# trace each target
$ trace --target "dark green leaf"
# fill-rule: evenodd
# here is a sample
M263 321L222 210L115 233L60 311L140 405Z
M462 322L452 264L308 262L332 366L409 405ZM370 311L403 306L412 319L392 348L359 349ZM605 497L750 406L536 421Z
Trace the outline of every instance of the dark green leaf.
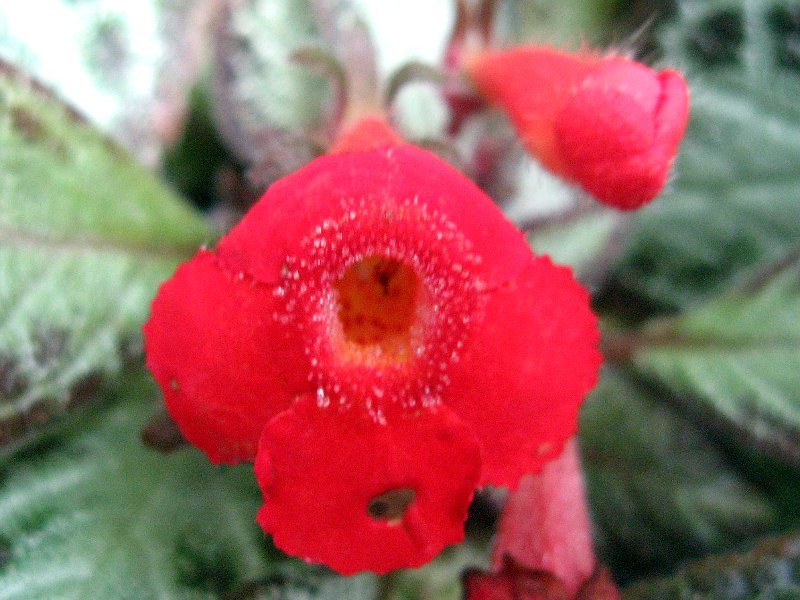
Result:
M626 578L646 572L662 571L689 557L726 549L755 535L778 529L791 515L762 489L746 480L718 445L701 426L671 408L668 393L641 384L613 369L608 369L596 390L585 405L582 414L580 434L591 507L597 531L601 558L614 568L618 577ZM795 499L794 513L800 510L800 499ZM795 485L800 485L800 477L795 476Z
M10 443L87 396L107 376L117 372L125 357L139 352L141 326L146 317L151 299L160 282L169 276L181 259L187 258L212 235L204 223L158 181L41 88L0 63L0 446Z
M701 560L682 568L675 574L667 578L637 583L625 591L624 600L662 600L667 598L699 600L748 600L757 599L792 600L800 597L800 536L795 534L782 538L761 541L754 549L746 553L712 557Z
M800 468L800 251L743 288L688 312L678 318L654 322L644 330L633 349L632 361L640 371L657 380L688 408L710 416L740 441L753 443L760 448Z
M110 407L102 411L91 411L63 437L46 439L34 452L20 454L0 470L0 596L4 599L65 598L83 599L94 598L213 598L237 588L242 582L266 575L266 544L254 518L261 500L250 466L218 468L193 448L165 456L142 446L138 431L154 408L146 398L157 394L147 375L135 373Z
M664 33L666 60L687 70L692 91L691 122L676 164L674 181L665 195L638 213L633 230L612 279L603 294L606 303L640 304L645 316L662 311L675 311L713 297L762 263L777 260L786 254L800 237L800 106L800 72L785 67L774 50L780 35L770 23L774 7L792 2L697 1L683 0L677 21ZM697 50L698 45L706 49L705 54Z

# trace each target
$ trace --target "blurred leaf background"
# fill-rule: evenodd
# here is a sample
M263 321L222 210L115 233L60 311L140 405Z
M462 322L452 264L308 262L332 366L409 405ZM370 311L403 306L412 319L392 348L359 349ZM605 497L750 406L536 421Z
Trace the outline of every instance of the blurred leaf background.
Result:
M142 370L140 329L159 283L202 244L211 243L255 201L264 186L323 151L336 81L290 56L301 48L344 61L375 47L375 62L357 63L362 74L375 67L387 78L411 59L437 65L455 12L449 1L393 3L338 0L148 0L131 4L109 0L0 1L0 598L378 598L435 600L460 598L460 571L484 563L500 494L492 490L475 499L466 541L419 570L345 579L281 555L253 522L260 497L248 467L216 468L187 447L167 456L141 444L140 432L159 405L156 387ZM503 44L527 42L608 46L635 54L650 64L684 69L692 87L692 118L669 188L658 201L631 216L599 208L525 157L497 114L470 124L457 140L447 137L448 106L430 81L409 81L392 102L393 115L406 136L470 171L476 139L494 140L504 149L502 178L480 182L527 233L534 249L571 264L591 290L603 321L606 368L582 415L581 439L598 550L629 598L800 598L800 84L800 5L789 0L564 1L502 0L494 32Z

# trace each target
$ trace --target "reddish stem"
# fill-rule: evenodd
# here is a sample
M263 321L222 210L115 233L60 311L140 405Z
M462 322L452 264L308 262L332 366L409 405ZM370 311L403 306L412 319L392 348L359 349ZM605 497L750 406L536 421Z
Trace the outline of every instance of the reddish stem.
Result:
M498 571L503 567L505 557L510 557L518 564L533 570L540 570L552 573L562 580L570 598L575 597L581 587L595 571L597 563L592 544L591 529L579 456L577 441L573 438L566 446L561 456L547 464L541 474L524 476L515 492L511 493L503 510L493 553L493 570Z

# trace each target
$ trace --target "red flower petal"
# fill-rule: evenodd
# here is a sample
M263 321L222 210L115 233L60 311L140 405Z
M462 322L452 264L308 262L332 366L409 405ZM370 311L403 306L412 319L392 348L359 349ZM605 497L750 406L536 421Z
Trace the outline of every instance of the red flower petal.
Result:
M233 463L254 458L260 433L269 419L289 407L297 388L308 386L306 373L296 367L303 362L302 346L282 332L273 316L275 301L272 288L253 281L223 267L212 252L201 250L192 260L180 266L174 276L163 285L153 303L151 316L144 328L147 363L163 391L168 409L187 439L206 453L213 462Z
M473 321L480 320L483 289L498 285L517 274L532 255L522 235L478 188L438 157L406 144L375 150L324 157L274 185L248 215L219 246L218 254L227 262L274 286L281 299L279 315L286 329L303 343L308 359L305 369L313 385L305 391L312 394L319 387L339 402L424 404L436 399L447 384L446 370ZM375 279L376 264L381 261L393 269L411 270L409 286L419 289L408 293L410 321L401 324L392 312L403 308L398 303L382 306L375 298L362 297L356 304L373 306L367 310L354 310L350 320L343 302L353 300L335 287L352 269L363 271L364 281ZM371 344L374 328L356 323L376 318L381 326L404 329L399 336L405 347L388 351L389 344Z
M569 167L565 174L580 183L598 199L622 209L635 209L653 199L664 187L688 118L688 98L686 85L681 75L672 69L657 73L642 65L622 58L607 59L595 67L577 90L565 102L555 120L554 127L561 154Z
M504 281L516 275L530 257L530 251L522 235L475 185L452 167L431 153L406 144L371 151L346 153L321 157L295 173L275 183L237 226L219 244L218 253L226 261L263 282L278 283L287 269L286 257L303 258L300 244L326 222L348 223L348 227L358 227L358 220L347 217L352 211L357 217L363 208L378 207L383 211L385 224L390 225L395 210L413 202L432 219L445 220L471 243L473 253L483 259L482 275L488 284ZM340 246L340 251L354 251Z
M471 569L465 572L462 578L464 585L464 600L571 600L569 593L558 577L546 571L529 569L516 563L513 559L507 556L501 569L497 572L484 572L477 569Z
M481 92L507 111L528 150L556 173L579 184L601 201L621 209L637 208L655 197L664 186L688 119L688 89L681 75L672 69L658 73L643 65L620 56L599 56L587 53L570 54L547 48L526 47L480 56L471 67L470 73Z
M275 544L284 551L327 565L345 575L367 570L383 573L399 568L423 565L448 545L463 540L463 526L480 471L479 446L467 427L442 406L409 412L397 411L387 415L387 422L375 421L365 410L343 410L325 398L302 397L294 407L271 420L263 432L256 461L256 474L266 500L257 517L261 526L273 536Z
M482 326L474 329L460 360L449 369L451 384L442 399L461 419L472 426L481 443L483 467L481 483L515 487L523 474L539 472L545 463L560 453L564 444L576 431L580 404L595 384L602 358L598 350L599 334L596 317L590 310L588 292L573 279L570 269L553 265L548 256L530 260L526 269L519 277L490 296Z

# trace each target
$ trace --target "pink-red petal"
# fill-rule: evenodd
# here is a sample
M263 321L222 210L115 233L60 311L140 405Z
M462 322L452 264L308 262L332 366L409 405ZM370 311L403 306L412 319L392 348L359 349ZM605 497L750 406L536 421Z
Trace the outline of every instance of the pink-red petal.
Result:
M478 56L469 67L470 74L482 94L506 111L527 149L552 171L570 181L578 184L605 203L624 210L634 209L653 199L664 187L688 119L689 105L688 88L682 76L672 69L660 72L622 56L600 56L586 51L573 54L544 47L521 47Z
M566 165L558 152L553 123L561 106L570 93L584 78L597 57L591 54L572 54L545 47L519 47L497 52L488 52L477 57L469 66L469 73L481 93L492 103L502 107L514 125L528 151L554 172L564 174Z
M344 410L323 398L304 397L291 409L273 418L263 432L256 461L256 475L266 499L257 520L280 549L313 562L322 562L344 575L366 570L383 573L399 568L420 566L430 560L447 545L461 542L468 507L480 473L479 445L467 427L442 405L414 411L395 411L378 421L361 409Z
M553 265L548 256L530 259L527 267L517 279L490 293L483 324L474 329L460 360L450 368L451 386L445 391L443 402L472 427L481 443L483 467L481 483L515 487L523 474L539 472L545 463L560 453L566 441L576 432L579 408L584 398L595 384L602 359L598 349L599 335L596 318L590 309L588 292L573 278L570 269Z
M578 88L568 98L555 118L554 125L559 150L566 163L565 175L580 184L598 199L615 207L628 210L638 208L658 195L665 184L688 119L688 96L686 84L680 74L671 70L656 73L643 65L623 58L606 59L596 66Z
M163 391L168 410L188 440L206 453L213 462L232 463L254 459L260 434L269 419L289 407L297 391L308 387L305 360L297 341L285 335L273 317L275 301L272 288L224 267L211 251L201 250L192 260L180 266L174 276L162 286L153 302L151 316L144 328L147 363Z

